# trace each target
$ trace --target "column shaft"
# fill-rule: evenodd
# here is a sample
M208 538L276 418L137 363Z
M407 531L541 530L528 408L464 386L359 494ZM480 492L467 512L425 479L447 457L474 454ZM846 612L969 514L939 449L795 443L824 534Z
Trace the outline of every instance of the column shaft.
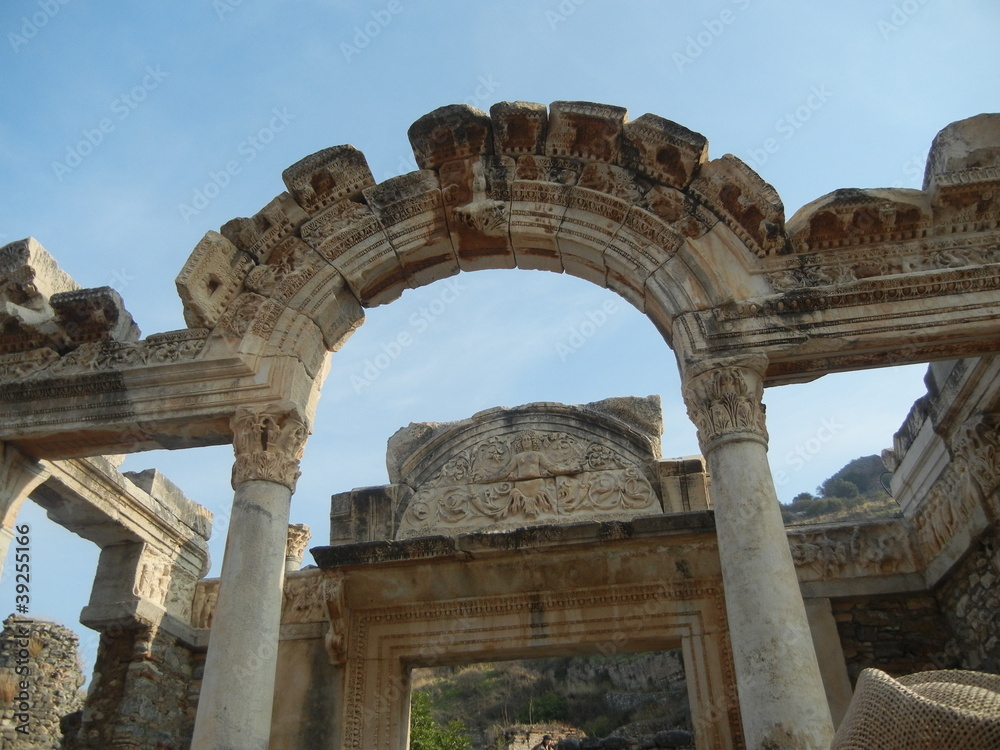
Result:
M233 473L234 498L216 608L214 614L191 750L267 750L270 735L283 590L290 500L298 474L297 469L307 432L293 411L274 406L261 411L241 410L233 419L235 462Z
M290 489L272 482L250 481L237 487L226 546L217 605L214 615L192 746L192 750L267 750L270 731L284 575L284 552L291 496Z
M764 419L761 378L765 362L754 360L747 364L719 363L685 375L685 397L692 419L696 423L711 482L728 619L744 733L748 748L775 750L826 750L832 741L833 729L826 697L766 455L767 434Z

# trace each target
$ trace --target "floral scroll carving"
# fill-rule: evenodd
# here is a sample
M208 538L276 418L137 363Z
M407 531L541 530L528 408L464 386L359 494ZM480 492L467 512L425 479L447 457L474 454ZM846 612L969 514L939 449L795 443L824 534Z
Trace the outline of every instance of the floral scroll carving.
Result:
M658 512L658 498L649 481L637 467L606 445L561 432L527 429L512 435L491 437L463 451L444 464L440 471L418 489L402 520L400 536L427 533L442 527L469 528L508 522L522 526L524 522L545 523L564 521L568 515L628 514L644 510Z
M240 409L232 419L233 441L236 458L233 469L232 483L234 488L247 481L258 480L279 483L294 491L299 472L298 468L308 434L306 426L294 410L278 406L273 406L263 409Z
M723 365L686 377L683 392L689 416L697 428L699 444L706 455L718 441L728 438L752 439L766 444L768 439L765 417L765 408L762 402L763 388L760 373L763 369L763 361L756 366L734 365Z

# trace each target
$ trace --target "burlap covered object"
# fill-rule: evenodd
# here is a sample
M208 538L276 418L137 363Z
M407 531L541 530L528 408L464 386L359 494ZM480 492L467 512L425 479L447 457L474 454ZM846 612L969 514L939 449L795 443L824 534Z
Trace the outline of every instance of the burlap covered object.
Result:
M895 679L879 670L870 668L861 673L851 703L831 746L831 750L943 750L950 747L965 750L1000 750L1000 676L969 671L949 670L922 672Z

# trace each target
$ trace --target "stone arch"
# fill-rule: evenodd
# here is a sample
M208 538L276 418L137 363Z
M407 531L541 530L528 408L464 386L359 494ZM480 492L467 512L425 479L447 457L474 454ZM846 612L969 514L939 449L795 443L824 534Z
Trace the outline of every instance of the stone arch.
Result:
M651 319L669 345L676 316L773 291L765 276L751 272L758 259L781 251L786 243L782 205L774 190L734 156L708 161L706 138L675 123L647 114L630 123L623 108L582 102L556 102L549 106L519 102L496 104L489 114L463 104L443 107L417 120L408 132L419 170L375 184L363 154L352 146L337 146L317 152L286 169L282 176L288 190L253 217L231 220L219 233L209 232L194 251L177 280L189 326L211 328L246 354L294 356L313 378L322 370L322 353L338 349L363 320L363 309L390 303L405 291L469 270L515 268L569 273L615 291Z

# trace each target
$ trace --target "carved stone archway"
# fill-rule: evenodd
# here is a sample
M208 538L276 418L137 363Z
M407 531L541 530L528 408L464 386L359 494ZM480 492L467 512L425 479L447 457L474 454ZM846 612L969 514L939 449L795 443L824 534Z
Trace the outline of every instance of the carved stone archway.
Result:
M225 568L215 629L239 638L273 665L288 508L298 454L310 426L329 358L363 320L363 309L390 302L404 291L467 270L520 267L570 273L614 290L646 314L678 355L688 404L714 481L721 534L728 523L734 536L723 548L726 580L779 581L769 608L793 624L796 658L758 658L773 635L773 624L741 606L739 585L726 588L747 743L778 741L820 748L829 738L829 719L814 710L823 696L765 456L767 438L760 401L762 388L842 370L992 353L1000 339L1000 250L1000 115L983 115L950 125L933 142L923 190L838 190L807 205L786 224L777 193L734 156L709 161L704 137L652 114L629 122L623 108L579 102L551 104L501 103L488 114L466 106L445 107L419 119L409 130L419 170L376 185L362 153L347 145L326 149L292 166L282 175L288 190L249 219L235 219L199 242L177 280L189 329L140 339L117 294L108 289L78 290L38 244L29 240L3 248L0 286L5 297L0 438L31 458L59 458L235 442L238 454L230 551L261 545L265 560L240 559ZM203 695L195 748L258 747L268 731L269 680L235 690L217 649L210 649ZM248 604L258 609L258 630L238 621ZM758 690L762 678L778 690Z

